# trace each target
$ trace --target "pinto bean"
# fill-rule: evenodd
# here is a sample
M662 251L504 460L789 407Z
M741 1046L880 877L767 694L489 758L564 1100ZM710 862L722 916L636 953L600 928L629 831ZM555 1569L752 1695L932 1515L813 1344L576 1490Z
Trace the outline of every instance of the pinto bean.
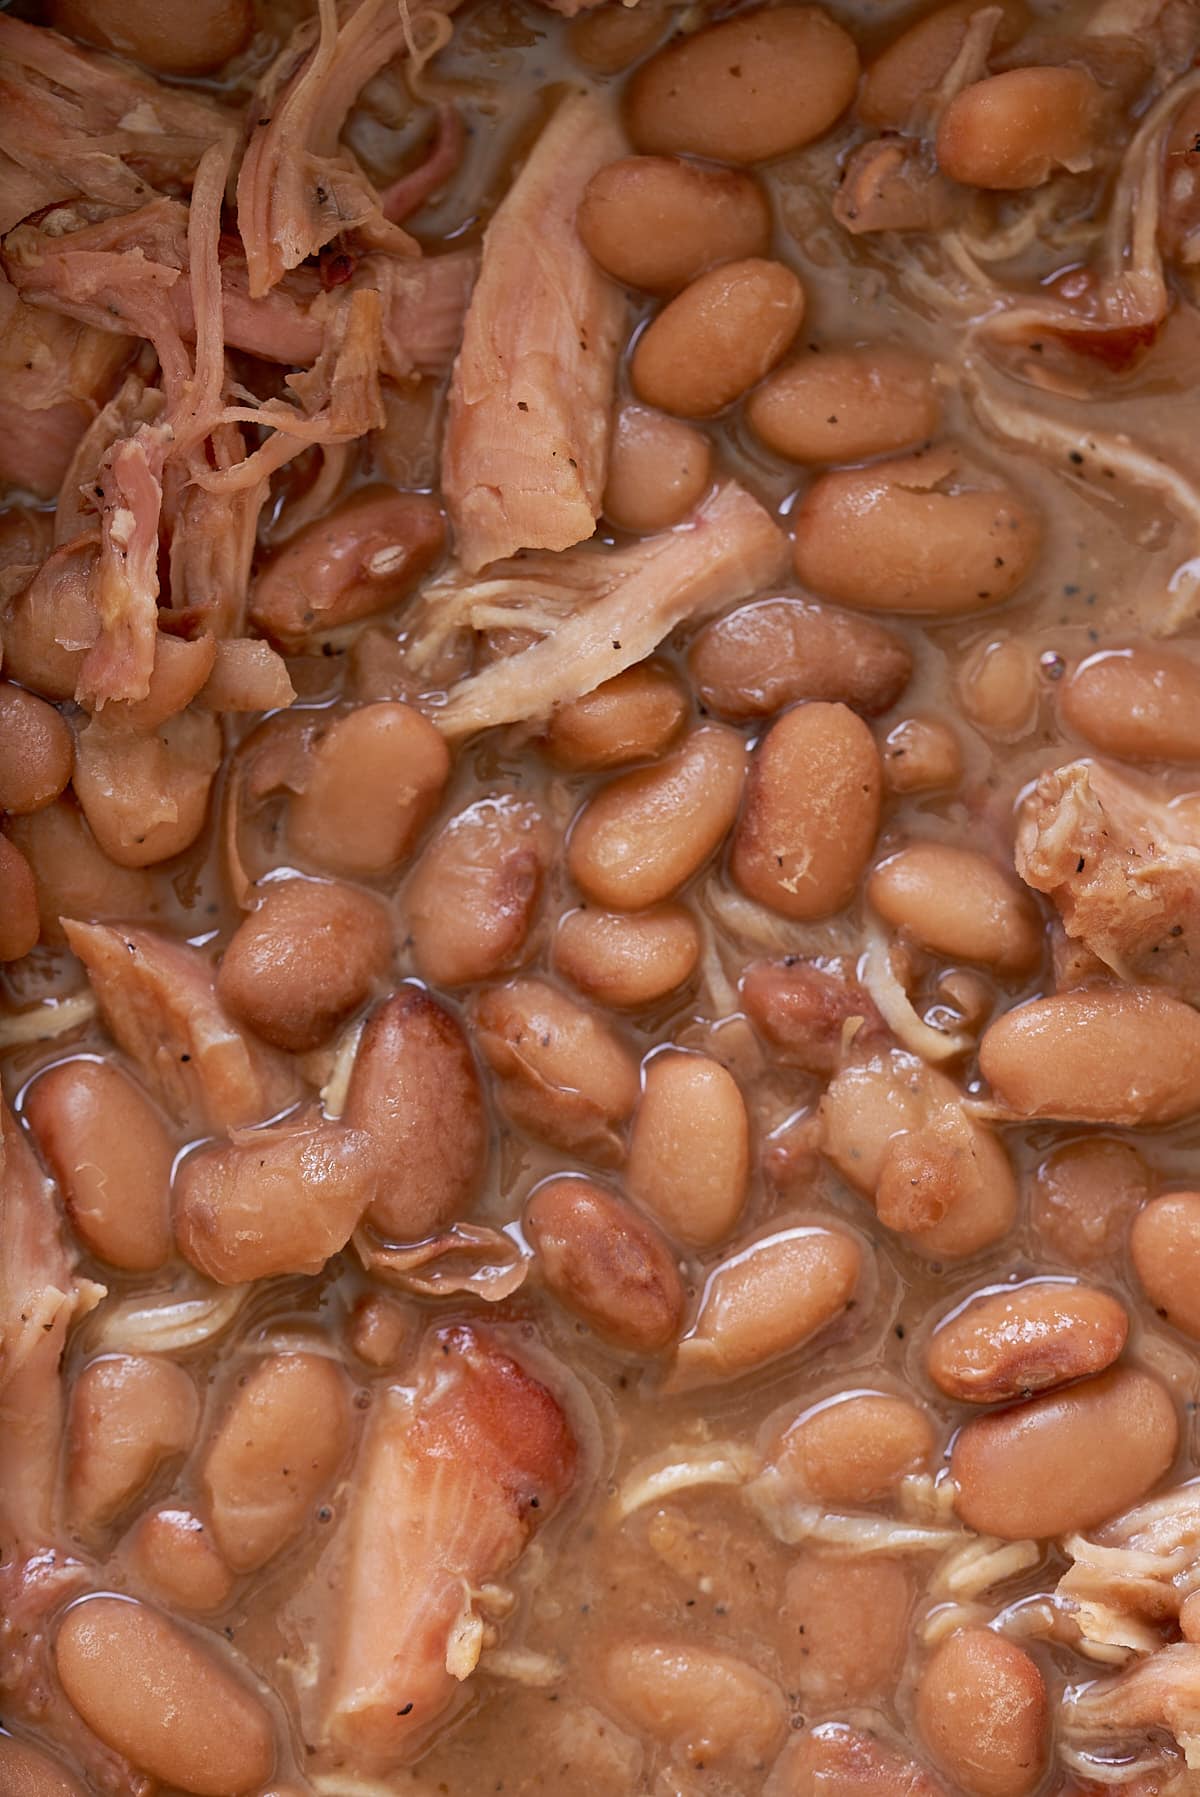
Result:
M931 1752L959 1788L971 1797L1028 1797L1041 1783L1048 1755L1049 1709L1044 1680L1032 1656L1003 1635L984 1628L961 1629L940 1644L924 1668L918 1685L917 1710L919 1728Z
M776 1477L800 1498L834 1507L858 1507L892 1498L904 1477L928 1471L934 1453L934 1431L927 1415L910 1400L882 1393L854 1392L808 1407L787 1423L768 1455Z
M556 765L570 771L601 770L655 758L662 753L679 733L687 713L687 696L677 675L666 663L652 659L629 668L578 699L559 707L553 714L542 739L542 750Z
M1066 991L1014 1008L997 1019L986 1032L980 1045L980 1067L999 1101L1018 1114L1130 1126L1171 1123L1200 1110L1200 1013L1163 990L1112 986Z
M794 563L800 580L823 596L862 608L903 614L952 616L999 604L1016 590L1032 567L1040 546L1041 524L1028 502L1011 487L982 485L962 472L957 451L944 447L923 454L823 475L811 488L797 511L794 536Z
M34 873L23 851L6 836L0 834L0 962L15 961L30 953L38 941L40 933L38 899Z
M704 418L720 412L758 382L781 360L797 334L805 312L805 292L795 274L785 265L758 257L727 263L699 276L662 310L637 341L630 368L631 383L640 400L685 418Z
M406 596L443 550L446 524L437 503L426 494L398 492L389 487L369 486L361 488L326 514L301 527L258 574L250 594L249 615L253 624L272 641L293 652L307 646L314 637L392 607Z
M536 806L503 793L477 801L444 823L427 847L415 869L407 893L408 921L417 963L424 976L439 985L453 986L489 977L520 959L536 912L552 850L550 833Z
M739 1766L751 1770L765 1769L781 1743L786 1729L786 1707L778 1687L743 1660L682 1642L633 1641L613 1648L607 1656L604 1679L616 1708L635 1725L693 1764Z
M1034 965L1041 955L1043 934L1040 916L1029 894L984 853L955 845L929 841L912 844L895 852L874 869L867 883L867 897L882 917L938 956L981 963L1005 971L1023 971Z
M651 0L650 4L612 10L602 5L582 12L572 19L567 31L566 40L572 56L584 66L601 74L619 73L653 49L664 34L670 16L661 0Z
M259 907L242 922L225 951L217 976L217 996L231 1013L277 1047L301 1054L320 1045L367 999L375 982L387 974L394 950L389 914L378 901L346 885L289 879L266 886Z
M26 1115L42 1153L59 1186L72 1228L90 1252L109 1264L136 1273L160 1267L171 1250L169 1199L174 1147L158 1111L130 1078L111 1062L71 1060L49 1068L32 1083L26 1101Z
M85 1797L83 1786L56 1760L32 1745L6 1735L0 1737L0 1787L11 1797Z
M872 1042L886 1039L886 1030L871 998L851 975L790 956L781 961L755 963L748 968L742 980L742 1001L747 1016L784 1064L797 1066L817 1077L830 1078L841 1062L846 1025L852 1019L858 1020L854 1039L860 1050Z
M735 1252L710 1273L694 1326L676 1350L675 1380L687 1384L738 1376L808 1342L851 1309L863 1270L862 1251L857 1241L844 1231L813 1227L801 1227L774 1232Z
M238 1573L257 1570L302 1533L318 1500L347 1456L352 1435L349 1385L335 1361L314 1353L291 1352L266 1355L237 1384L204 1458L201 1477L214 1536L225 1561Z
M807 354L772 373L746 401L746 418L756 435L775 455L800 463L833 463L856 462L918 446L936 432L940 409L929 363L910 352L882 344L863 349L825 349Z
M962 775L962 756L958 740L952 728L941 719L917 715L900 721L887 733L881 752L884 781L890 791L901 794L950 788L957 785Z
M233 1577L202 1520L187 1509L163 1508L148 1513L140 1520L122 1549L126 1562L137 1581L164 1602L177 1609L202 1613L223 1609L233 1590Z
M955 1508L969 1527L1007 1539L1048 1538L1094 1526L1141 1500L1174 1460L1179 1430L1174 1404L1167 1389L1151 1374L1119 1366L1088 1380L1042 1396L1024 1404L972 1418L959 1433L951 1457L951 1471L960 1488Z
M371 1139L380 1169L379 1191L367 1214L367 1222L385 1239L398 1242L420 1241L468 1211L482 1180L487 1150L487 1126L479 1077L467 1039L457 1019L420 987L405 984L373 1011L362 1032L347 1091L343 1121Z
M771 227L769 204L757 179L742 171L706 166L671 156L633 156L608 164L590 179L577 213L577 229L591 255L608 274L627 285L657 293L673 293L716 264L764 255L769 247Z
M692 975L698 962L701 944L699 929L691 913L682 904L668 903L632 914L580 909L569 913L561 920L554 941L554 967L590 998L617 1008L638 1008L653 1003L676 990Z
M1200 1339L1200 1192L1170 1192L1153 1199L1136 1215L1130 1235L1129 1245L1134 1268L1149 1301L1159 1315L1193 1339Z
M451 757L441 734L415 708L392 700L358 708L336 719L315 745L304 789L291 799L288 816L288 840L294 852L324 871L352 878L382 874L402 863L438 807L449 771Z
M830 915L846 905L856 890L874 846L879 820L882 778L878 753L868 727L847 706L814 702L793 708L772 726L756 754L747 783L745 802L734 836L730 866L735 881L752 898L789 918L809 920Z
M1126 1232L1139 1205L1149 1196L1151 1188L1150 1170L1138 1154L1125 1143L1112 1138L1093 1136L1058 1147L1038 1166L1031 1196L1031 1218L1040 1241L1070 1267L1107 1266L1124 1250Z
M622 407L615 420L603 499L603 513L618 528L642 534L663 530L677 523L698 504L708 490L712 479L712 445L706 434L680 421L645 407L630 404Z
M568 1153L584 1155L603 1165L617 1165L624 1157L623 1127L638 1098L638 1063L623 1042L593 1014L541 980L521 979L483 994L475 1006L475 1034L480 1050L498 1077L498 1100L512 1122Z
M676 39L637 70L626 91L626 124L635 147L644 152L692 154L721 162L754 163L790 153L825 133L852 100L860 66L854 40L821 9L807 5L757 12L709 26L691 36Z
M661 1352L677 1335L682 1324L685 1298L676 1256L660 1232L621 1198L594 1181L579 1176L549 1179L535 1190L524 1209L524 1231L535 1251L543 1280L568 1310L581 1317L603 1339L632 1352L647 1355Z
M214 640L213 667L197 696L199 703L215 713L248 713L281 709L291 706L296 696L284 659L265 642L244 637Z
M959 705L966 717L985 733L1002 740L1014 740L1030 732L1038 718L1038 671L1032 646L1018 638L1008 637L985 642L972 651L959 669L956 684Z
M863 121L878 128L899 130L916 121L917 109L930 100L961 50L971 18L979 9L977 0L952 0L905 29L867 66L855 108ZM1016 41L1028 24L1029 12L1022 0L1000 0L1001 14L992 42L995 48L1006 48Z
M67 1697L94 1733L111 1748L163 1783L200 1797L241 1797L268 1778L274 1767L275 1749L270 1716L249 1686L202 1641L144 1604L110 1596L90 1596L69 1609L58 1630L54 1660Z
M70 731L57 709L35 695L7 681L0 683L0 811L22 814L39 810L62 792L71 776L74 749Z
M944 174L965 185L997 190L1023 190L1042 185L1058 170L1081 171L1094 166L1103 109L1103 92L1091 75L1077 66L1014 68L968 85L953 97L940 118L936 141L937 160Z
M32 815L10 820L5 828L31 868L36 897L36 905L42 940L51 946L61 946L65 939L60 919L66 917L146 919L158 908L153 878L142 870L119 866L102 851L82 813L70 798L64 796ZM0 906L0 915L7 915L7 907Z
M79 734L73 778L73 788L100 849L119 866L141 868L170 858L192 845L205 825L212 784L222 758L220 726L208 712L188 710L171 717L151 733L143 735L112 727L98 717Z
M1063 684L1059 696L1060 715L1067 724L1102 752L1135 761L1200 762L1200 661L1161 648L1136 648L1100 652L1083 660Z
M961 1402L985 1403L1014 1400L1104 1371L1119 1357L1128 1335L1128 1318L1122 1303L1105 1292L1074 1282L1033 1280L1014 1287L982 1293L944 1319L926 1345L926 1368L934 1384L947 1395Z
M909 1639L914 1595L914 1577L907 1565L881 1556L856 1559L811 1552L801 1553L788 1570L783 1593L783 1618L803 1639L801 1655L795 1662L797 1686L802 1698L827 1708L878 1701L896 1688Z
M115 1521L147 1484L162 1461L189 1449L199 1419L199 1404L192 1380L182 1368L150 1356L116 1354L92 1360L83 1368L72 1387L67 1424L67 1507L73 1526L91 1538Z
M139 700L107 701L98 716L106 731L143 734L154 732L188 706L206 686L216 662L217 642L213 636L203 636L191 641L171 636L160 630L155 636L152 666L146 696Z
M944 1789L912 1756L897 1750L867 1731L841 1722L827 1722L792 1737L777 1761L765 1786L762 1797L893 1797L900 1792L906 1797L944 1797Z
M800 700L839 702L868 717L878 716L897 701L912 675L912 656L902 639L881 624L810 601L784 597L753 601L730 612L703 628L694 640L689 655L689 671L706 707L734 721L765 717Z
M744 744L736 732L721 726L703 726L688 734L679 748L652 767L621 775L599 790L577 817L568 847L568 869L588 897L613 909L640 910L667 899L703 865L724 837L736 813L745 765Z
M655 1055L645 1068L643 1091L632 1129L627 1170L628 1187L633 1197L662 1223L672 1237L692 1246L711 1246L728 1234L736 1222L745 1200L749 1166L749 1124L743 1096L733 1076L719 1062L698 1053L672 1051Z
M369 1291L357 1299L350 1316L346 1337L351 1349L362 1362L379 1370L391 1370L404 1365L415 1348L422 1320L415 1308L383 1293Z
M91 540L78 545L69 543L39 555L30 581L5 607L3 641L5 674L38 694L57 700L73 699L87 648L96 638L99 620L90 585L97 552Z
M250 0L54 0L52 11L54 26L68 34L116 51L166 74L197 75L216 69L240 50L251 31L253 18Z

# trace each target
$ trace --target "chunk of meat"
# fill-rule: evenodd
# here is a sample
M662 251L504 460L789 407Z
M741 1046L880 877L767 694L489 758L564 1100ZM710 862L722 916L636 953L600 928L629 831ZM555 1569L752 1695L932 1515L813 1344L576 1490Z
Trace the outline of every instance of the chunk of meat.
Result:
M212 967L197 950L154 932L63 920L69 945L84 963L104 1020L117 1043L136 1063L172 1114L223 1130L264 1121L288 1107L297 1097L298 1081L287 1059L242 1032L217 1001Z
M442 1719L478 1660L485 1628L476 1608L478 1590L512 1566L539 1525L555 1511L576 1476L577 1448L567 1419L557 1399L491 1336L465 1323L431 1332L422 1348L412 1388L394 1387L380 1394L363 1444L341 1545L345 1561L325 1626L321 1675L312 1708L312 1735L332 1758L356 1768L381 1770L407 1762L420 1751L433 1724Z
M753 1023L775 1051L780 1060L819 1077L831 1077L841 1060L847 1032L860 1051L885 1041L887 1030L870 996L842 966L826 967L815 961L788 957L781 961L759 962L749 967L742 981L742 1001Z
M606 477L613 388L627 310L622 292L593 262L575 228L576 209L591 175L623 154L623 138L606 102L591 95L564 100L545 129L487 229L482 262L451 383L443 459L443 487L462 565L471 572L524 548L563 550L593 535Z
M158 556L163 467L170 438L168 427L141 425L133 437L119 439L104 456L97 480L101 540L90 583L91 597L99 619L99 636L87 651L79 671L76 699L93 711L111 701L142 700L148 695L153 668L158 614Z
M1051 896L1067 932L1123 979L1171 985L1193 999L1200 995L1200 840L1185 811L1165 801L1160 791L1091 759L1082 759L1044 774L1022 802L1015 849L1016 868L1028 885Z
M1061 1715L1063 1728L1072 1746L1101 1745L1110 1753L1114 1744L1136 1745L1150 1733L1164 1730L1175 1738L1194 1777L1200 1766L1200 1645L1179 1641L1150 1653L1117 1677L1070 1688L1064 1698Z

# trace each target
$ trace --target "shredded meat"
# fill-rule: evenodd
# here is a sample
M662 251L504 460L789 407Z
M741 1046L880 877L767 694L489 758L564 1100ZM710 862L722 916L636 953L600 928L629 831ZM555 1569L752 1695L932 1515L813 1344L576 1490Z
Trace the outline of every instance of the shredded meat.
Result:
M1151 1730L1165 1730L1173 1736L1193 1773L1200 1769L1200 1646L1183 1641L1159 1649L1116 1677L1068 1690L1062 1704L1062 1721L1069 1738L1107 1744L1127 1744Z

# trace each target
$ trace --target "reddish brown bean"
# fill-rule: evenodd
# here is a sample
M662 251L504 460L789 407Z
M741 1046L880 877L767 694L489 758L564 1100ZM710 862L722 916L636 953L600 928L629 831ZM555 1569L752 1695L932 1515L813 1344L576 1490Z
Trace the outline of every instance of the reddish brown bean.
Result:
M1001 1634L982 1628L966 1628L950 1636L935 1651L921 1674L917 1697L918 1724L929 1749L959 1789L973 1797L1027 1797L1040 1785L1047 1761L1049 1722L1047 1694L1041 1672L1028 1653Z
M912 656L901 637L873 621L807 600L782 597L753 601L708 624L694 639L689 655L689 669L700 697L708 708L735 721L765 717L800 700L839 702L868 717L875 717L896 703L912 675Z
M438 985L453 986L486 978L515 963L521 956L535 916L552 851L550 833L539 811L531 804L506 793L477 801L447 821L432 839L415 868L407 893L407 915L417 963L423 975Z
M1184 1191L1167 1193L1148 1202L1135 1218L1129 1240L1130 1253L1141 1285L1158 1315L1194 1339L1200 1339L1200 1192Z
M560 923L554 941L554 967L590 998L617 1008L637 1008L654 1003L680 987L694 972L701 948L699 928L684 905L669 903L641 912L627 914L582 908L567 914Z
M74 751L71 734L61 715L52 705L8 681L0 682L0 811L22 814L39 810L61 794L71 775Z
M632 762L652 760L663 752L680 731L687 713L687 696L677 675L666 663L652 659L629 668L578 699L560 706L552 715L541 741L543 752L558 766L572 772L609 769Z
M6 1735L0 1737L0 1787L8 1797L85 1797L83 1786L59 1762L32 1745Z
M941 719L917 715L900 721L887 733L881 753L884 779L889 790L898 793L944 789L957 785L962 776L962 755L958 740L952 728Z
M1103 752L1136 761L1200 762L1200 662L1186 655L1156 648L1139 647L1098 653L1083 660L1063 685L1059 698L1061 714L1066 724Z
M28 954L38 942L40 931L38 899L34 875L26 856L19 847L6 836L0 834L0 962L15 961Z
M799 463L833 463L856 462L918 446L936 432L940 409L929 363L907 351L882 344L862 349L825 349L807 354L772 373L746 401L746 418L756 435L776 455Z
M861 1729L839 1722L826 1722L792 1738L776 1762L762 1797L899 1797L945 1797L944 1789L916 1760Z
M751 1770L766 1768L786 1729L786 1709L779 1688L743 1660L686 1643L635 1641L613 1648L606 1659L605 1682L619 1712L694 1765L726 1764Z
M191 1378L183 1369L164 1360L147 1356L115 1354L90 1361L76 1379L71 1394L67 1432L67 1505L74 1526L90 1537L116 1520L149 1481L161 1462L190 1448L199 1415L199 1403Z
M941 82L962 49L970 21L979 9L977 0L952 0L905 29L867 66L857 101L857 113L866 123L884 129L901 130L917 120L917 109L931 102ZM1005 48L1016 41L1028 24L1029 13L1022 0L1000 0L1001 15L992 41L996 48Z
M661 311L637 341L629 371L635 392L646 403L682 417L701 418L717 414L753 386L779 362L792 343L804 317L805 293L797 276L783 264L757 257L724 264L698 277Z
M1122 1304L1108 1293L1075 1282L1031 1280L1014 1287L982 1293L944 1319L926 1344L926 1368L933 1383L948 1396L962 1402L985 1403L1016 1400L1103 1371L1119 1357L1128 1335L1128 1318Z
M929 840L904 847L875 867L867 883L867 897L880 915L925 948L944 958L984 963L1003 972L1027 970L1039 960L1043 944L1043 927L1037 908L1025 888L986 855L977 850Z
M802 1698L825 1708L867 1703L875 1704L895 1690L908 1644L915 1583L911 1570L901 1562L880 1557L856 1559L801 1552L788 1569L783 1592L783 1618L801 1639L796 1666L797 1687Z
M670 156L633 156L608 164L589 180L576 216L579 233L592 256L615 280L656 293L673 293L715 264L764 255L770 244L771 224L767 198L756 179L743 171L707 166Z
M684 1292L676 1257L667 1241L652 1223L615 1194L591 1180L579 1176L550 1179L536 1189L524 1209L524 1232L535 1251L542 1278L564 1306L582 1319L604 1339L621 1348L644 1355L659 1353L677 1336L683 1322Z
M934 1451L934 1432L928 1417L910 1400L881 1393L855 1391L818 1404L788 1422L776 1442L769 1447L769 1463L779 1481L801 1499L833 1507L857 1507L892 1499L903 1478L928 1471Z
M749 1124L742 1093L730 1072L705 1055L670 1051L653 1056L645 1070L642 1096L631 1135L627 1173L628 1188L636 1200L661 1221L670 1236L691 1246L709 1246L721 1240L733 1228L744 1204L749 1167Z
M187 1509L163 1508L147 1513L138 1523L121 1550L135 1580L160 1600L174 1608L199 1614L224 1608L233 1590L233 1576L202 1520Z
M250 0L54 0L52 15L55 26L66 33L120 53L166 74L197 75L217 68L241 49L254 23Z
M322 870L352 878L382 874L402 863L436 810L451 766L449 752L439 731L412 707L398 702L384 701L356 709L336 719L314 746L303 789L290 801L287 838L294 852Z
M1151 1188L1150 1170L1130 1146L1112 1138L1092 1136L1055 1149L1037 1168L1031 1200L1031 1217L1038 1235L1047 1248L1070 1267L1109 1266L1124 1249L1126 1233L1137 1208L1149 1195Z
M643 406L628 404L618 412L612 436L607 477L602 504L605 516L620 529L642 534L663 530L677 523L701 501L712 482L712 447L708 437L694 427Z
M1103 91L1087 71L1075 66L1031 67L1014 68L973 83L956 94L940 117L936 141L937 162L945 174L962 184L997 190L1021 190L1039 186L1061 169L1076 172L1093 167L1099 147Z
M32 871L42 941L60 947L64 940L61 917L147 919L158 907L152 876L140 869L120 867L102 851L80 809L66 796L31 815L10 820L6 827L14 845L20 849ZM6 914L6 907L0 906L0 915Z

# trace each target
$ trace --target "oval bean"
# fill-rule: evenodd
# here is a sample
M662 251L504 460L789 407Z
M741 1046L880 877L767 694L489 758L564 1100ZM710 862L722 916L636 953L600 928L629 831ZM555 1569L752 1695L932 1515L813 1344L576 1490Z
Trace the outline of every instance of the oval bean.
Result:
M1045 1683L1036 1663L1025 1650L1001 1634L984 1628L965 1628L953 1634L937 1647L922 1672L917 1693L917 1722L930 1751L958 1787L970 1797L1028 1797L1041 1783L1048 1756L1049 1709Z
M702 500L712 481L712 445L705 434L679 420L641 406L629 404L620 409L614 424L602 510L607 518L620 529L643 534L663 530L679 522Z
M42 940L51 946L61 946L65 939L61 917L146 919L159 907L152 877L141 869L118 866L99 846L83 814L69 797L62 797L36 813L10 821L6 828L31 868ZM12 915L3 906L0 915Z
M635 1725L695 1765L728 1764L753 1769L764 1769L781 1743L786 1729L786 1709L780 1689L742 1659L683 1643L636 1641L612 1648L606 1659L605 1680L615 1706Z
M40 928L38 896L34 873L26 856L18 846L6 836L0 834L0 962L15 961L30 953L39 940Z
M847 1023L855 1022L854 1042L860 1051L873 1042L887 1040L887 1032L871 998L852 976L790 955L781 961L753 963L742 976L741 993L745 1013L782 1062L828 1080L837 1070L842 1060Z
M115 1521L142 1490L162 1462L189 1449L199 1418L199 1402L190 1376L175 1364L148 1356L112 1355L89 1361L73 1384L67 1422L67 1506L74 1527L91 1537Z
M270 1776L276 1759L270 1716L249 1686L196 1637L143 1604L112 1596L91 1596L70 1607L59 1628L55 1648L56 1668L68 1698L95 1735L141 1770L196 1797L241 1797Z
M74 750L71 733L58 711L44 700L6 680L0 683L0 811L22 814L39 810L60 795L71 776Z
M765 10L717 24L676 40L641 66L626 91L626 122L631 139L641 152L692 154L723 162L753 163L788 154L825 133L851 101L860 68L854 40L822 10L808 5Z
M417 963L424 976L438 985L452 986L486 978L513 964L521 956L536 913L552 851L550 831L534 805L506 794L480 799L444 823L421 856L407 890L407 916Z
M660 312L639 338L630 364L630 378L637 396L650 405L689 419L716 415L752 387L778 363L792 343L804 317L805 293L796 275L783 264L757 257L724 264L698 277Z
M952 0L905 29L867 66L855 107L862 121L881 129L901 130L917 120L918 108L931 102L936 91L962 49L970 22L979 9L977 0ZM1001 13L992 41L994 48L1005 48L1015 42L1029 23L1029 12L1022 0L999 0Z
M929 363L911 352L881 344L859 349L825 349L807 354L770 375L747 400L746 419L757 436L776 455L802 464L856 462L918 446L936 432L940 409Z
M803 1638L802 1656L794 1669L800 1697L826 1708L865 1703L877 1704L896 1689L909 1638L914 1594L913 1574L904 1563L878 1556L856 1559L803 1551L788 1569L783 1592L783 1616Z
M1055 1149L1038 1167L1031 1196L1031 1217L1040 1240L1072 1269L1092 1265L1107 1266L1123 1251L1127 1229L1139 1205L1150 1195L1150 1170L1131 1146L1115 1139L1093 1136Z
M723 726L702 726L689 734L678 748L653 767L619 776L598 791L577 817L568 846L568 868L573 878L589 897L614 910L640 910L663 901L695 874L721 842L736 815L746 760L742 738Z
M984 853L948 843L929 841L911 844L888 857L872 871L866 886L868 899L881 916L925 948L942 957L977 962L1005 972L1027 970L1040 959L1043 936L1041 918L1029 893Z
M1129 1240L1132 1262L1144 1291L1159 1316L1194 1339L1200 1339L1200 1193L1185 1191L1167 1193L1148 1202L1135 1217Z
M53 0L53 22L59 30L130 57L152 69L175 75L198 75L215 69L240 51L254 24L251 0L143 0Z
M813 920L842 910L856 890L874 846L879 823L882 777L878 753L868 727L846 706L815 702L794 708L771 727L755 756L747 783L744 806L734 834L730 866L733 877L749 897L792 919Z
M8 1797L85 1797L83 1786L64 1767L34 1746L6 1735L0 1737L0 1786Z
M972 1418L957 1435L951 1458L951 1471L959 1487L955 1509L970 1528L1005 1539L1048 1538L1095 1526L1139 1501L1168 1469L1175 1456L1179 1430L1174 1404L1167 1389L1150 1373L1118 1366L1094 1378L1015 1407Z
M993 75L959 90L942 113L936 136L936 156L943 173L965 185L1003 191L1022 190L1043 185L1057 169L1078 172L1093 167L1099 147L1104 92L1084 69L1073 66L1026 66Z
M90 538L39 553L29 584L6 605L4 621L4 666L6 675L44 697L57 700L73 700L87 650L79 646L94 642L98 629L98 616L92 595L91 580L96 561L95 541Z
M749 1170L749 1121L741 1092L733 1076L716 1061L697 1053L672 1051L655 1055L645 1067L643 1090L631 1133L627 1171L628 1188L633 1197L662 1223L672 1237L691 1246L711 1246L729 1233L743 1209Z
M1038 716L1038 670L1031 645L1012 637L983 643L969 655L959 670L956 682L959 704L964 714L983 731L1002 740L1015 740L1033 728Z
M1170 1123L1200 1110L1200 1013L1163 990L1113 986L1065 991L1009 1010L987 1029L980 1046L980 1068L998 1100L1017 1114L1131 1126Z
M1059 696L1060 713L1066 724L1103 752L1131 760L1200 762L1200 661L1161 648L1137 648L1100 652L1083 660L1063 684Z
M763 1797L898 1797L945 1797L943 1788L914 1758L889 1746L865 1730L840 1722L827 1722L792 1737L777 1761L763 1792Z
M395 701L383 701L348 712L335 720L313 748L303 790L292 797L288 814L288 842L296 854L324 871L352 878L382 874L402 863L438 807L449 772L450 753L440 732L412 707Z
M136 1526L122 1551L135 1580L171 1607L201 1614L223 1609L233 1591L233 1576L203 1522L188 1509L163 1508L147 1513Z
M535 1190L524 1209L524 1231L535 1251L543 1280L564 1306L584 1320L601 1338L631 1352L648 1355L660 1352L677 1336L683 1321L684 1291L675 1254L656 1227L613 1192L582 1176L550 1179Z
M33 1082L26 1099L26 1115L44 1158L57 1181L72 1228L91 1253L111 1265L135 1272L151 1271L165 1262L171 1247L169 1201L174 1146L158 1112L138 1086L113 1063L75 1059L51 1067Z
M670 156L631 156L604 166L588 182L578 210L576 226L590 254L606 272L624 284L656 293L673 293L715 264L764 255L770 245L771 223L767 197L756 179L745 172L702 165Z
M701 948L700 931L691 913L682 904L668 903L638 913L616 913L583 908L564 915L554 938L554 967L590 998L613 1007L631 1009L649 1005L677 990L695 971Z
M576 15L568 28L566 41L573 57L586 67L602 74L616 74L652 50L665 31L666 17L659 4L640 5L635 8L611 9L602 5Z
M807 600L782 597L753 601L708 624L695 638L689 653L689 671L705 706L735 721L765 717L800 700L838 701L871 718L893 706L911 677L913 662L907 646L896 633L870 620Z
M806 1409L787 1424L768 1456L776 1476L799 1497L831 1507L858 1507L893 1498L903 1478L929 1471L935 1446L933 1429L928 1417L910 1400L877 1392L853 1392Z
M541 743L544 753L558 766L572 772L606 769L658 757L679 733L688 711L687 696L677 675L666 663L652 659L627 669L580 698L559 707L551 716Z
M1128 1333L1128 1318L1122 1304L1108 1293L1077 1283L1032 1280L1012 1288L982 1293L955 1311L939 1325L926 1346L926 1369L934 1384L947 1395L962 1402L987 1403L1017 1399L1104 1371L1122 1352Z
M958 740L952 728L941 719L917 715L900 721L887 733L881 753L884 781L890 791L901 794L950 788L957 785L962 775L962 757Z

